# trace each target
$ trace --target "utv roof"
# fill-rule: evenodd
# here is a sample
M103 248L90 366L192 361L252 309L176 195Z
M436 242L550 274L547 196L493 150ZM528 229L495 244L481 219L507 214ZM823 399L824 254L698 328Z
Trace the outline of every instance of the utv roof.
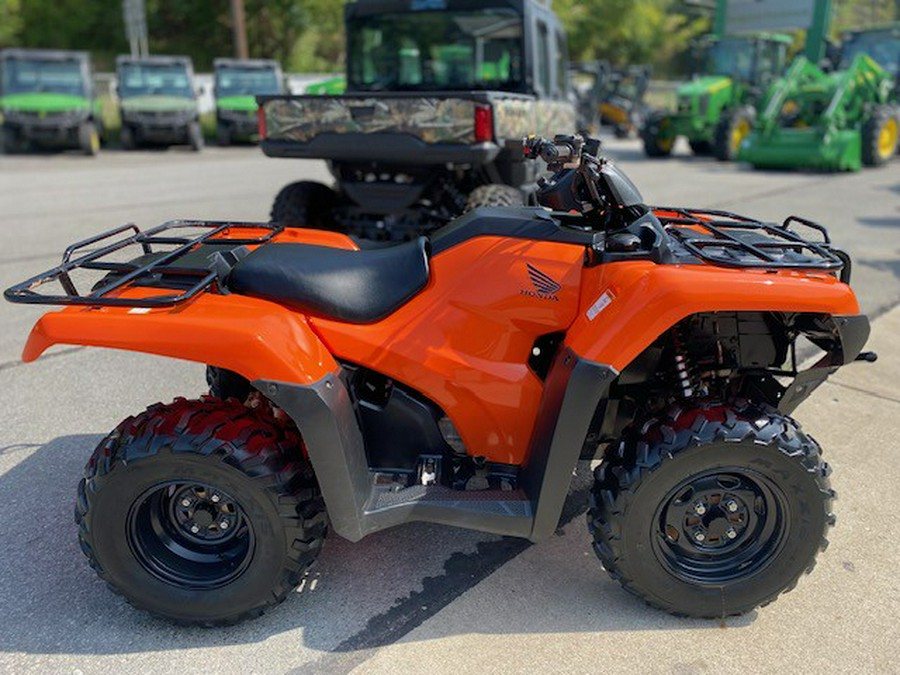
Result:
M157 55L141 57L133 57L129 55L120 55L116 57L116 65L135 64L170 65L185 65L192 68L192 62L190 57L184 56Z
M0 59L14 58L21 59L34 59L60 61L76 60L81 61L89 61L89 54L85 51L57 50L42 49L7 48L5 49L0 49Z
M216 69L222 67L253 69L281 69L279 61L268 59L245 59L223 58L217 58L213 60L213 68Z
M530 6L547 9L547 3L541 0L359 0L345 5L345 18L365 17L385 13L407 13L421 11L457 11L502 8L514 9L520 13L524 13L525 7Z

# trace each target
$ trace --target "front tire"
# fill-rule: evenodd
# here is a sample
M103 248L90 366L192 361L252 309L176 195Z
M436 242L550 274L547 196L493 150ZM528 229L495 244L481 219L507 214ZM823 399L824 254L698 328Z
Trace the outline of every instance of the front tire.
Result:
M644 431L622 441L596 471L588 519L596 553L611 576L650 605L680 616L715 618L742 614L769 603L795 586L799 577L813 568L817 552L827 546L826 530L835 521L830 509L834 495L827 477L830 471L816 442L804 434L794 421L769 408L746 407L742 409L712 408L683 412L675 419L645 424Z
M874 108L870 117L865 123L862 133L862 162L867 166L883 166L897 151L900 140L900 120L891 106L885 105L879 105Z
M325 536L325 508L309 466L301 454L302 445L296 429L275 419L268 408L249 409L238 402L208 398L196 402L179 399L170 405L157 404L120 424L94 451L79 487L76 514L82 550L101 579L136 607L183 624L212 625L229 624L253 617L283 601L318 554Z
M217 124L216 133L216 137L217 145L221 147L228 147L233 143L231 126L226 123L221 121Z
M669 157L672 153L676 139L671 118L666 113L657 113L651 114L641 131L645 153L648 157L657 158Z

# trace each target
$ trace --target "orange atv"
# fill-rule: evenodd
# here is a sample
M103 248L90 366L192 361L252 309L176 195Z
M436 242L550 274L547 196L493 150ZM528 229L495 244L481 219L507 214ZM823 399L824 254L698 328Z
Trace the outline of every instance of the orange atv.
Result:
M32 362L52 344L95 345L164 355L208 364L211 396L155 405L123 422L97 446L79 486L76 511L81 547L99 576L136 606L179 622L212 625L253 617L284 599L318 555L328 530L352 541L393 525L423 520L541 541L555 531L577 460L599 459L587 521L595 552L612 577L656 607L681 615L715 617L739 614L771 601L811 568L834 518L828 468L817 445L788 414L833 372L854 360L875 358L861 351L870 329L849 286L849 258L832 247L822 226L793 217L778 226L719 211L647 207L633 184L599 153L599 141L572 136L525 140L525 154L546 161L554 174L539 185L540 208L478 208L426 238L375 249L335 232L248 223L173 222L143 232L129 225L68 247L61 265L5 291L9 301L69 305L38 320L22 356ZM817 347L821 358L799 371L796 354L801 345ZM76 275L99 278L87 294L77 291ZM815 233L814 242L796 234L800 226Z

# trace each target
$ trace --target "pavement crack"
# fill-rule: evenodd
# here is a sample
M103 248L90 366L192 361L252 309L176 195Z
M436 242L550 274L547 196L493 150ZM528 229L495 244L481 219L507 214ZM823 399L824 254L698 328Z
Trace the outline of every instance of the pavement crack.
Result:
M891 396L870 391L856 386L834 381L829 381L829 384L839 387L847 389L872 397L889 402L900 404L900 398L893 397Z

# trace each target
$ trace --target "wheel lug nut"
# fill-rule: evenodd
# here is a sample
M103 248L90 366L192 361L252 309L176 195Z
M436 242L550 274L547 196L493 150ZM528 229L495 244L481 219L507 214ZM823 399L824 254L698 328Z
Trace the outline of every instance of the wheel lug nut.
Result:
M706 505L701 502L697 502L694 506L694 512L698 515L704 515L707 511Z
M696 542L701 542L705 541L706 537L704 533L701 531L696 531L694 534L694 538Z
M195 524L194 524L190 527L190 531L195 534L199 532L200 530L199 526L198 526Z
M738 536L736 531L733 527L729 527L725 532L725 535L730 539L734 539Z
M221 499L219 495L217 494L213 494L211 497L211 501L214 503L218 503L220 500Z
M185 498L181 501L181 505L184 507L189 507L191 504L191 500L187 498Z
M734 499L730 499L725 502L725 507L728 511L733 513L737 511L739 507L738 503Z
M222 521L221 521L219 525L220 529L228 529L229 525L228 521L224 520Z

